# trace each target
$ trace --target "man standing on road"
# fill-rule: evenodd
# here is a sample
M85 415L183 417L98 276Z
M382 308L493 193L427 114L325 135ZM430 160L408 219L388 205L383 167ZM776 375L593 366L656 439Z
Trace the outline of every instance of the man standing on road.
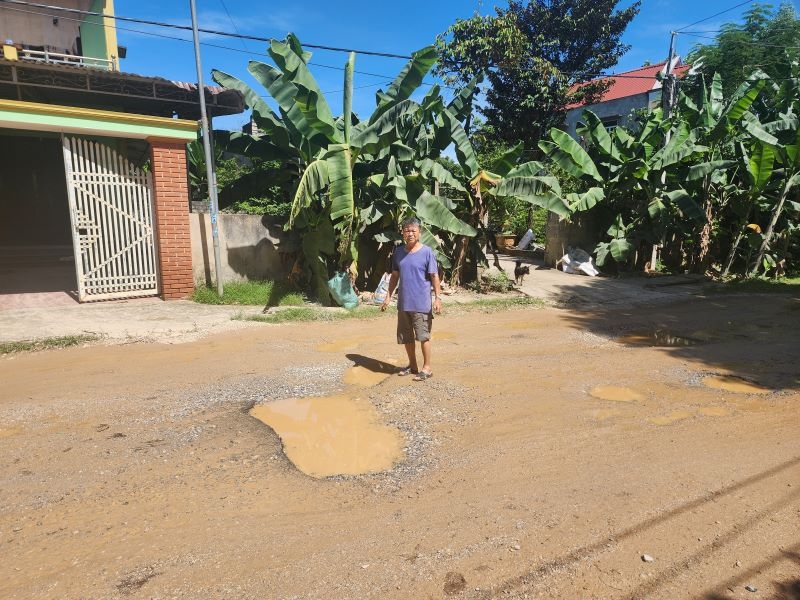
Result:
M431 336L433 313L441 314L441 287L438 275L438 266L432 249L420 242L421 223L416 217L404 220L401 226L403 244L394 250L392 262L392 271L386 296L381 306L381 311L385 311L389 304L393 293L399 282L397 337L398 344L404 344L408 356L409 364L397 373L401 376L415 374L414 381L425 381L433 375L431 364ZM420 342L423 360L422 368L418 369L415 340ZM431 287L434 292L433 303L431 299Z

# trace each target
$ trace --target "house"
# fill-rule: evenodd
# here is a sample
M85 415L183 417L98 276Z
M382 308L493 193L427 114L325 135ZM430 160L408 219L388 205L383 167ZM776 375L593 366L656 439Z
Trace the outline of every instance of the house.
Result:
M51 0L45 8L4 3L0 5L0 150L0 295L72 289L80 302L154 295L167 299L185 298L193 291L186 143L198 137L200 110L196 85L122 72L118 66L127 51L117 45L113 0ZM204 89L208 117L244 112L244 98L236 90Z
M638 109L651 109L659 105L661 101L662 82L660 77L666 74L667 60L660 63L598 79L591 82L574 85L570 90L570 94L589 83L601 82L610 84L598 102L590 104L573 104L568 106L565 122L567 131L576 138L576 128L584 110L590 110L598 116L608 129L629 123L633 112ZM672 61L670 72L678 77L682 76L689 70L690 66L681 64L679 56L675 56Z

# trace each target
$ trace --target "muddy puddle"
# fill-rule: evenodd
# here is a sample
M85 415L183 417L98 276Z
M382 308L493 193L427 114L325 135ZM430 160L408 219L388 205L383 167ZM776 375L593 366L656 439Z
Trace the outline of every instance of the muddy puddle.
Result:
M595 386L589 393L592 397L602 400L620 402L636 402L641 401L645 398L641 394L629 388L611 385Z
M618 342L631 345L643 345L663 347L680 347L691 346L703 343L703 340L691 337L680 336L668 331L659 329L645 331L637 331L631 332L617 338Z
M729 392L745 394L770 394L771 390L762 386L757 382L736 376L728 375L715 375L705 377L702 381L703 385L710 388Z
M273 429L282 440L284 453L299 470L308 475L318 478L339 475L355 475L387 471L403 456L403 438L399 431L382 423L379 414L368 400L343 395L324 397L294 398L276 401L254 407L250 414Z
M355 365L347 370L344 375L343 380L345 384L367 387L371 387L376 385L388 377L391 374L387 372L378 372L365 366L359 365ZM395 370L394 366L391 370Z

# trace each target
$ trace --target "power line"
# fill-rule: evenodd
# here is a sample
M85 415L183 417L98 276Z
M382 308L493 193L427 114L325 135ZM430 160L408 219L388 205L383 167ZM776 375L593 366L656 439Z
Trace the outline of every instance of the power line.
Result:
M172 35L165 34L139 29L123 27L116 25L104 25L104 27L112 28L118 31L130 32L180 42L192 43L192 40ZM240 49L209 42L201 42L202 46L220 49L235 52L242 53L253 56L263 56L259 52L247 49ZM361 71L355 70L354 72L360 75L375 77L383 79L393 80L394 76ZM47 13L39 12L12 7L8 7L5 9L22 13L43 16L51 16ZM312 60L308 64L317 67L343 71L345 67L340 67L319 63ZM64 21L82 22L80 19L68 17L61 17ZM434 84L422 82L426 85L436 85ZM9 0L0 0L0 2L6 2Z
M224 0L220 0L220 2L227 15L230 22L233 27L234 31L238 34L240 33L230 13ZM242 45L243 49L247 50L244 39L241 39L240 42Z
M79 14L86 16L93 16L162 27L186 31L192 31L191 27L137 18L106 15L102 13L34 3L23 0L0 0L0 2L50 10ZM307 43L302 43L306 47L346 53L354 52L358 54L410 60L412 56L365 50L360 50ZM198 32L227 37L271 43L274 39L256 36L252 36L216 30L198 28Z
M755 42L747 40L738 40L734 39L725 41L728 44L739 44L757 47L800 50L800 46L779 45L775 44L768 44L760 42ZM717 41L716 37L685 33L684 35L695 38L712 40Z
M676 33L682 31L700 23L704 22L740 7L753 2L755 0L747 0L736 5L705 18L688 25L676 30Z

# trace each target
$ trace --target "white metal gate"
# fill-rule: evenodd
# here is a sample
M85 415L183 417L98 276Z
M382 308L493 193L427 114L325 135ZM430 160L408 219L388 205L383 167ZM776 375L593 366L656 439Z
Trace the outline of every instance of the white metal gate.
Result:
M108 145L76 137L63 136L63 144L78 285L79 301L106 300L158 294L158 277L156 264L152 201L152 181L150 173L137 167Z

